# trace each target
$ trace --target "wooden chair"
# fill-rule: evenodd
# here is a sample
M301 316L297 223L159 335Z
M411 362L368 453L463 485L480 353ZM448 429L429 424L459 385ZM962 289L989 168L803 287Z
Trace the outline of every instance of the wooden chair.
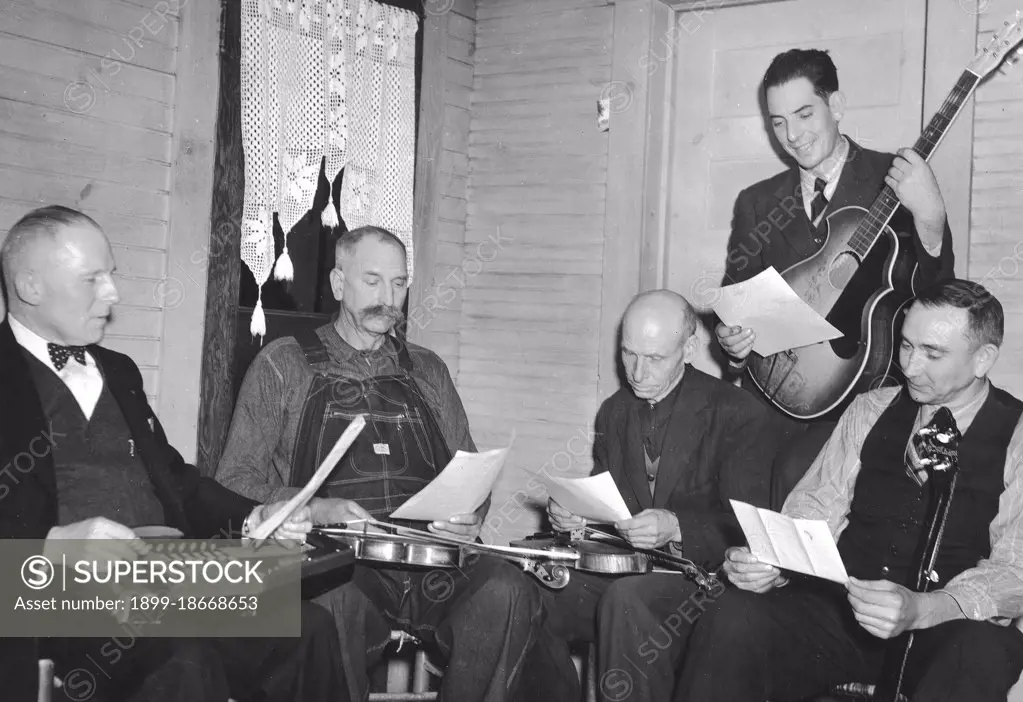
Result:
M416 647L410 685L407 679L403 681L398 679L402 675L388 676L388 691L369 694L369 702L410 702L436 700L438 693L429 689L431 679L443 678L443 670L431 662L419 639L405 632L392 631L390 640L398 642L398 650L408 643ZM585 702L597 702L596 645L590 644L587 648L586 659L577 665L583 685ZM390 689L404 686L405 690Z

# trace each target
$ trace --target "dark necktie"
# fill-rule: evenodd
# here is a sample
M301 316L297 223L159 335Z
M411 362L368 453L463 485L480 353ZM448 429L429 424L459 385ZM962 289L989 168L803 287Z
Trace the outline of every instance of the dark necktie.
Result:
M76 361L82 365L86 365L86 360L85 356L86 346L65 346L49 342L47 348L52 362L58 373L66 365L70 357L74 357Z
M811 224L816 225L818 218L827 206L828 201L824 193L825 188L827 184L824 180L816 177L814 187L814 196L811 202Z

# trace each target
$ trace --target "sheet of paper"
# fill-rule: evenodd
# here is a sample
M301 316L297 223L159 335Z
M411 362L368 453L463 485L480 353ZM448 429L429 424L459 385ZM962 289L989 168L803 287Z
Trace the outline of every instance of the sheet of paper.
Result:
M731 504L753 554L761 561L785 569L827 579L844 584L849 580L836 544L826 522L822 520L793 519L785 515L730 499Z
M604 472L593 476L575 479L546 476L549 495L563 507L576 515L595 523L612 523L622 520L629 519L632 515L610 473Z
M826 522L822 520L794 520L799 532L806 551L810 554L815 574L820 577L842 583L848 582L849 578L834 539Z
M761 561L772 565L779 566L779 560L771 543L771 538L760 516L758 508L744 502L733 500L729 500L739 523L745 535L752 554Z
M764 356L795 348L841 337L842 333L799 297L784 279L772 266L746 281L720 288L718 301L711 308L725 324L753 329L757 333L753 350Z
M491 491L504 465L511 446L480 453L472 453L459 450L446 467L429 484L390 514L391 519L431 521L446 521L455 515L473 512L482 505Z
M365 426L365 415L358 415L349 425L342 434L305 487L286 503L285 507L275 513L256 527L251 534L251 538L258 541L267 539L290 516L308 502L331 473Z

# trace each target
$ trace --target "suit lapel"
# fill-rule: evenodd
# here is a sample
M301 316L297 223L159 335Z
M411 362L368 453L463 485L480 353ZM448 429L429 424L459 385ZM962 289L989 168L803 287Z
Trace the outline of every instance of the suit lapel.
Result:
M632 398L637 403L633 410L627 413L627 421L624 451L625 455L623 463L631 486L639 503L641 510L652 507L653 501L650 492L645 469L645 460L638 409L643 400ZM636 466L632 471L627 469L631 466Z
M775 212L779 214L774 217L785 219L789 217L788 213L792 212L792 220L782 227L776 227L787 245L798 254L798 259L805 259L817 251L813 246L813 238L814 232L809 220L806 215L802 195L798 168L790 168L784 182L774 194L774 201L766 212L758 213L762 221L771 222L770 213ZM790 197L794 197L798 206L794 210L786 205L785 200Z
M17 453L29 450L32 440L49 431L50 427L28 364L7 320L0 325L0 394L7 400L0 403L0 429L7 445L5 451L10 454L2 457L4 463L12 459ZM23 479L37 481L55 500L57 495L52 452L46 451L45 455L36 457L35 469L24 475Z
M696 451L708 429L707 393L702 390L704 378L701 372L689 365L683 377L681 390L669 423L661 456L653 501L653 508L663 508L669 501L670 497L681 477L687 473L690 463L698 456Z
M870 181L877 177L869 168L860 146L847 137L849 145L849 151L839 179L839 183L831 200L828 205L825 217L849 205L858 205L860 201L856 196L870 186ZM881 190L877 187L877 192L871 197L875 197Z

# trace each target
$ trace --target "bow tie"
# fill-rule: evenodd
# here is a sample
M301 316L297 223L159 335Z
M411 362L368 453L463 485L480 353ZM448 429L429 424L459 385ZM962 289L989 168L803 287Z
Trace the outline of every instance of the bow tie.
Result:
M49 342L47 347L51 360L57 371L61 371L68 362L70 357L74 357L77 362L84 366L86 362L85 354L86 350L86 346L65 346Z

